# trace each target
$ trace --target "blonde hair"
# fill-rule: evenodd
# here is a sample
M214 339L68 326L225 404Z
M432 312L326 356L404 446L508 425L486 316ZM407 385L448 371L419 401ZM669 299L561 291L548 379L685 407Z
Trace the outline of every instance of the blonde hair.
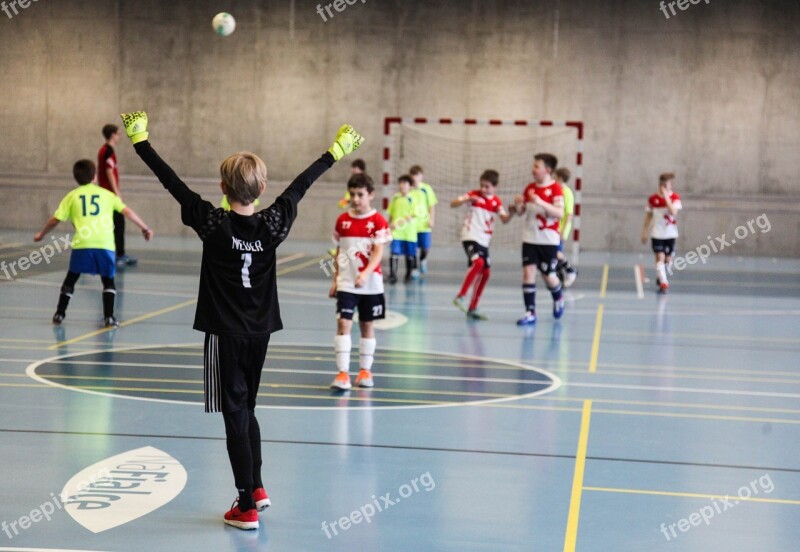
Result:
M253 153L249 152L240 152L230 156L223 161L220 167L220 173L222 180L226 186L228 199L247 205L255 201L265 190L267 183L267 167L263 160Z

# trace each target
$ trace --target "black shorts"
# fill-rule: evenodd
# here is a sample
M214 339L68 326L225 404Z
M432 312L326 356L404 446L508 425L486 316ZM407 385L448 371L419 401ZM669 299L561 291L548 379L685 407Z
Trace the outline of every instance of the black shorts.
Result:
M676 238L668 239L656 239L654 238L651 240L652 244L652 248L655 253L664 253L667 257L672 256L675 251Z
M556 273L558 245L550 245L523 243L522 250L522 263L523 267L535 265L544 276Z
M341 291L337 293L337 318L351 320L357 307L360 322L368 322L385 318L385 299L384 294L357 294Z
M270 336L254 337L240 337L220 336L206 333L204 347L204 381L205 411L230 413L246 408L250 411L254 409Z
M474 241L462 241L463 247L468 257L468 266L472 266L475 256L483 258L486 268L489 268L491 264L488 247L483 246Z

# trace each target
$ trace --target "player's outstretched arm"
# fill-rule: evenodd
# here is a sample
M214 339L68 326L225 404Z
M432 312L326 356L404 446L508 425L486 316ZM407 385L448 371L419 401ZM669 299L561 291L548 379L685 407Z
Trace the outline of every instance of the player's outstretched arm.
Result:
M122 212L123 216L124 216L130 220L137 226L141 229L145 241L150 241L154 235L154 233L148 226L139 216L134 210L128 207L125 207Z
M34 242L38 242L42 240L45 235L46 235L54 228L58 225L60 221L56 217L51 217L46 223L42 230L34 235Z
M641 241L644 245L647 241L650 231L650 229L653 218L653 213L648 211L645 215L641 237Z
M339 130L330 148L304 171L285 189L271 206L264 210L259 212L259 214L272 231L274 237L282 241L286 236L297 215L297 208L298 204L312 184L337 161L358 149L365 139L350 125L343 125Z
M178 176L174 171L159 155L148 141L149 133L147 132L148 118L146 112L138 111L121 115L127 134L130 138L138 155L156 176L165 188L181 205L181 217L184 224L193 228L203 239L203 232L212 227L207 224L209 215L214 208L212 204L201 199L200 195L190 189Z

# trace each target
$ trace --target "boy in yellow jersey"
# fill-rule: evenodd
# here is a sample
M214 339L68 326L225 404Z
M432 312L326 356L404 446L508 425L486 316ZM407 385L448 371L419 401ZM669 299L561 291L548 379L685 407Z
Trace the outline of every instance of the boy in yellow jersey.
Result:
M564 215L560 222L559 229L561 240L558 249L557 256L558 262L556 268L557 275L562 282L565 288L571 287L577 277L577 270L569 263L563 251L565 242L569 239L572 225L572 218L574 215L574 208L575 202L573 192L567 185L571 177L571 172L566 167L560 167L554 173L555 180L561 185L564 201Z
M120 197L96 184L96 168L93 162L81 159L73 165L73 175L79 186L64 197L54 215L34 237L34 241L38 242L61 222L69 220L75 228L75 236L71 243L72 249L68 273L62 285L57 309L52 320L54 324L61 324L65 317L67 308L75 286L81 274L97 274L101 276L103 287L103 306L105 327L116 327L120 325L114 315L116 258L113 213L120 213L141 228L144 238L148 242L154 234L135 212L124 204Z
M435 208L438 203L438 199L431 185L424 182L423 168L417 164L408 169L413 181L412 188L412 193L416 194L418 201L418 211L417 215L418 225L417 244L420 252L419 259L419 269L422 274L426 274L428 270L427 257L432 244L432 230L435 225Z
M408 175L401 175L398 180L399 192L394 195L389 205L388 212L392 239L390 263L390 284L397 283L397 275L400 256L404 256L406 260L406 271L405 282L409 282L416 268L417 230L417 223L414 216L417 211L416 197L411 192L412 177Z

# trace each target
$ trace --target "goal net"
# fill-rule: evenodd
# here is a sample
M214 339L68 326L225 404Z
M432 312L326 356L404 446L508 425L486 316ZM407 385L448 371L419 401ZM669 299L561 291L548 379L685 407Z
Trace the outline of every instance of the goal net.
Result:
M479 188L479 177L485 169L498 170L500 177L498 194L506 207L532 180L531 171L534 153L553 153L559 159L559 166L568 168L572 174L569 184L575 195L576 206L572 226L572 261L577 262L580 233L580 193L582 182L582 153L583 125L579 122L427 119L386 118L385 123L385 138L383 187L384 209L390 197L397 191L396 179L414 165L423 166L424 181L431 185L439 198L434 232L436 244L459 245L461 227L465 214L464 208L451 210L448 202L469 190ZM496 222L491 248L518 249L522 240L523 220L515 217L508 225Z

